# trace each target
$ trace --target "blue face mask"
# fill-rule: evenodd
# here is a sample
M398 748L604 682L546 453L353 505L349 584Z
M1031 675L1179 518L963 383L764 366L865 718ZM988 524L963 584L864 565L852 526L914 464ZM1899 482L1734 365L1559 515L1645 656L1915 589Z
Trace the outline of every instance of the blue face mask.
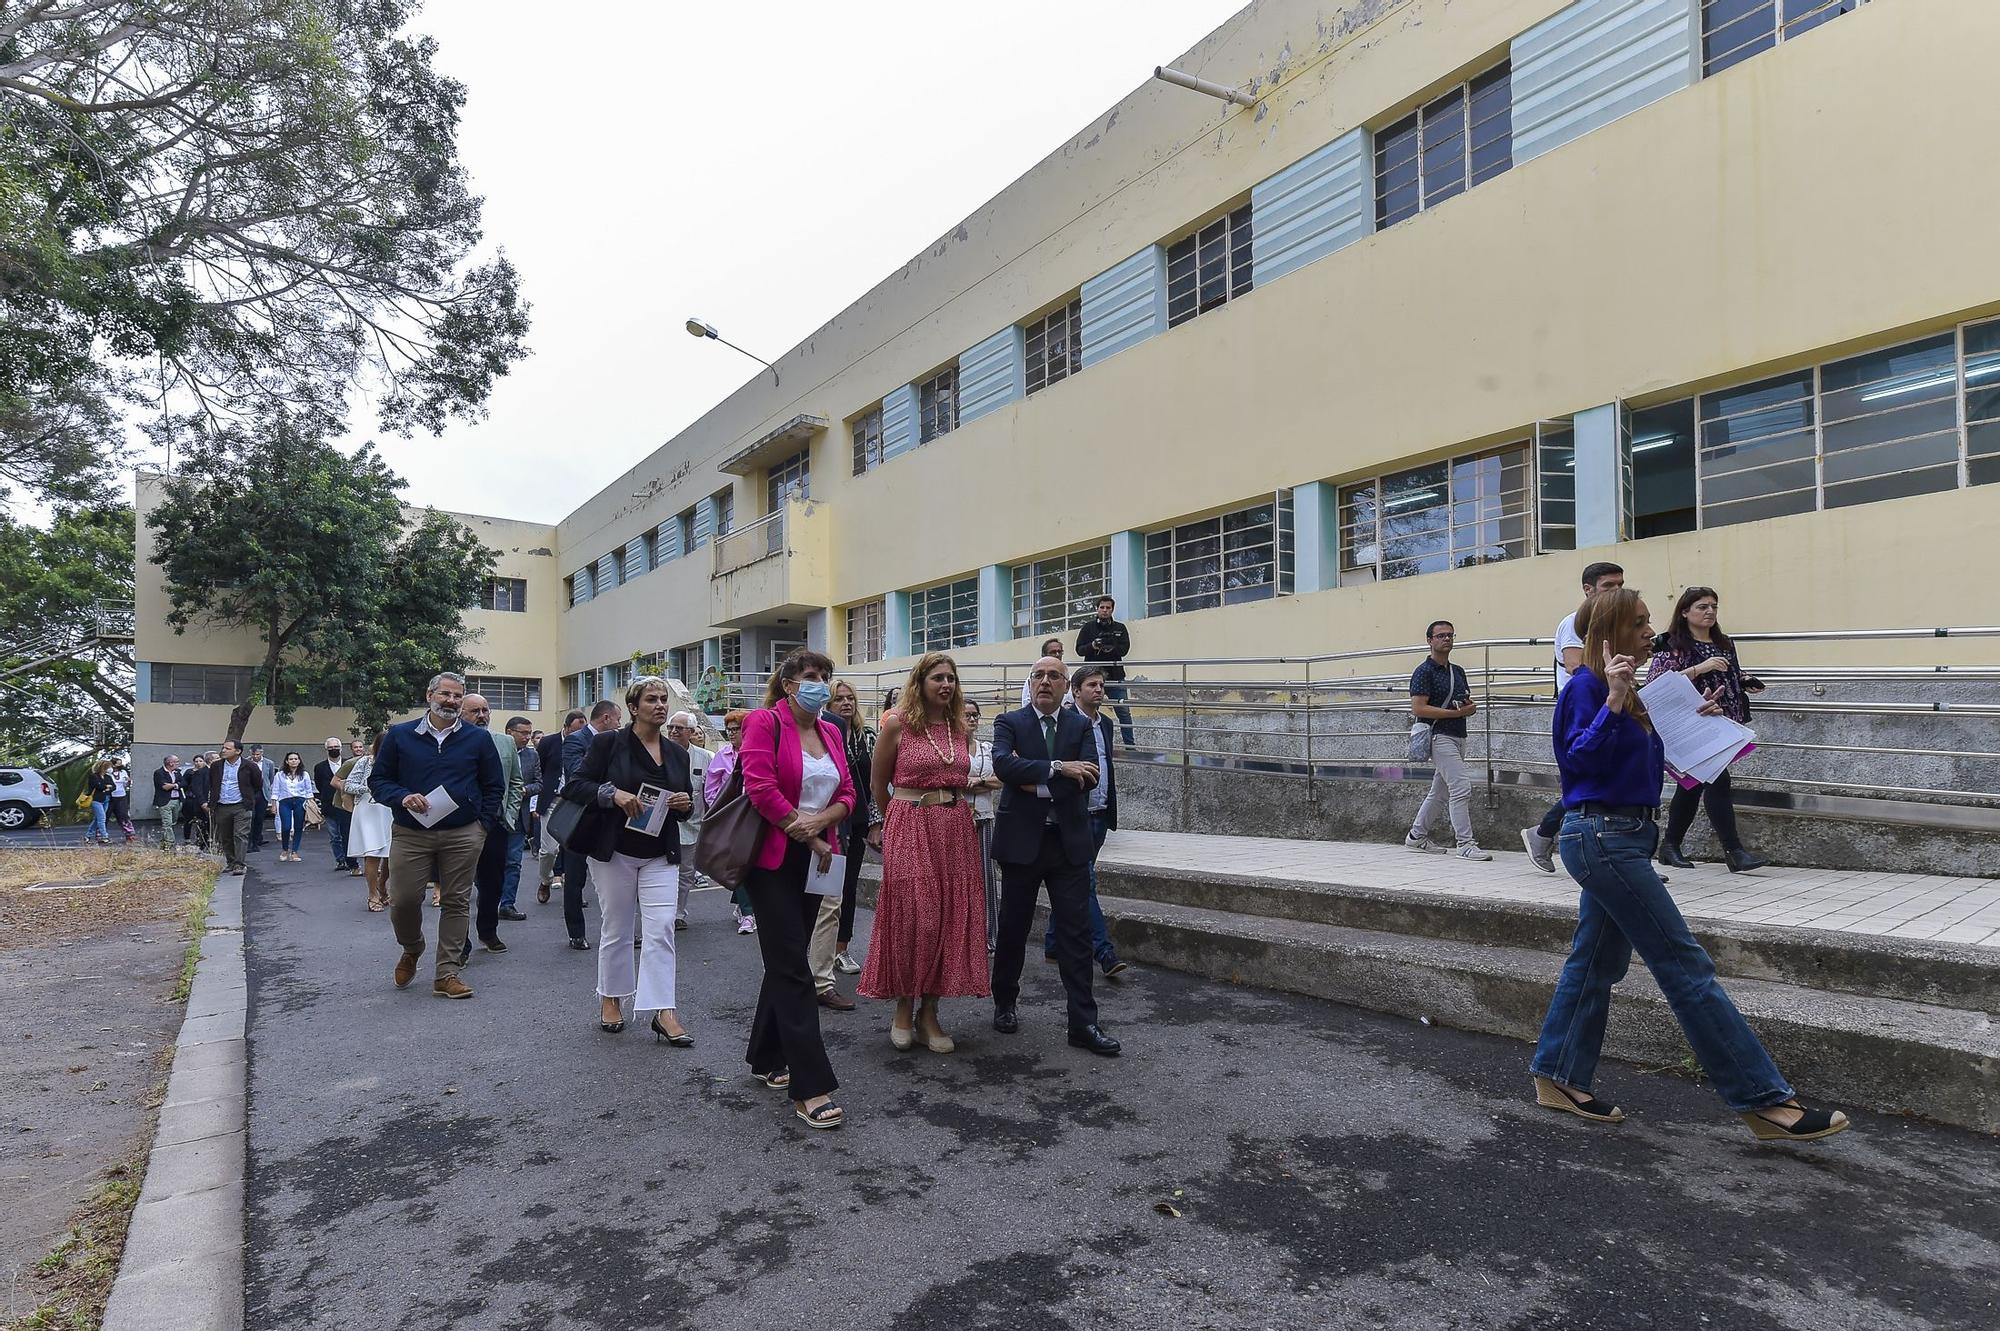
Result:
M807 680L799 683L795 697L798 704L809 712L816 715L825 707L830 699L830 686L824 682Z

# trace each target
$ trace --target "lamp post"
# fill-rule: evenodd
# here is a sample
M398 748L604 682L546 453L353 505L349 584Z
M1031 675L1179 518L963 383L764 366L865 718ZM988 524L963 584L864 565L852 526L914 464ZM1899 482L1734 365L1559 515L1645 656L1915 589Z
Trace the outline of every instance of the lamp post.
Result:
M757 361L772 371L774 379L774 387L780 384L778 369L772 363L721 337L714 326L696 318L690 317L685 322L686 330L690 335L699 339L708 339L717 341Z

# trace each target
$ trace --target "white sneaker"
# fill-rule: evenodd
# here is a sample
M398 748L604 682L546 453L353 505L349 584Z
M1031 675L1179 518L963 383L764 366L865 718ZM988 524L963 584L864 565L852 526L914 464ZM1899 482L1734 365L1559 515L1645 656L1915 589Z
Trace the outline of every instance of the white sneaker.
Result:
M1412 833L1406 836L1402 846L1407 850L1422 853L1447 854L1447 848L1431 841L1427 835Z
M1552 874L1556 871L1553 859L1554 841L1539 834L1539 827L1521 829L1520 836L1523 845L1532 863L1543 872Z
M855 960L850 953L844 951L837 953L833 964L839 972L847 974L859 974L863 968L861 963Z
M737 931L739 935L756 934L755 916L740 916L737 922Z
M1491 853L1484 850L1474 843L1467 843L1453 848L1449 853L1458 858L1474 861L1491 861L1493 857Z

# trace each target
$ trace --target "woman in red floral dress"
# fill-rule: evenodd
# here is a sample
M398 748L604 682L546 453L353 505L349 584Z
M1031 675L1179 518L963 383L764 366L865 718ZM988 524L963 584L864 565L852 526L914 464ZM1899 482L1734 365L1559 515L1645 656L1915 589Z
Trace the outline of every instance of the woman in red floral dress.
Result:
M970 771L970 742L955 662L948 654L929 653L916 662L895 711L884 713L873 766L874 811L867 840L882 853L884 868L874 916L872 941L857 993L897 1002L889 1036L896 1049L907 1049L920 1039L934 1053L949 1053L956 1047L939 1022L939 1000L945 997L985 997L991 992L985 939L985 891L979 839L966 789Z

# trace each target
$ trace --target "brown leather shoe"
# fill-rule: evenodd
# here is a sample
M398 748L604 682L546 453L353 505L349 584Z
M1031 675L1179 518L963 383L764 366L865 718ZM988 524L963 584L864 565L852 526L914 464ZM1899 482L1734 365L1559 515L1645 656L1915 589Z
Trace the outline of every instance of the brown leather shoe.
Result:
M435 996L453 999L468 999L474 995L474 990L455 975L434 981L433 991Z
M819 1005L836 1011L853 1011L857 1005L851 1000L834 990L830 990L818 995L817 1000Z
M537 902L545 904L549 902L551 893L550 884L544 883L538 886L537 893Z
M400 989L406 987L413 979L421 952L405 952L402 955L395 968L393 977L395 986Z

